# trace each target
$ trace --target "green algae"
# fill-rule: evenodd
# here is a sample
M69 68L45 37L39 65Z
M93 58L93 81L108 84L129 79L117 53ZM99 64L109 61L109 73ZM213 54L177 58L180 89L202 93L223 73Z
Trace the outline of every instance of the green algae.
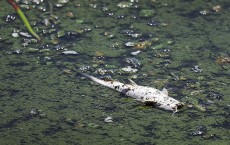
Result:
M153 17L154 15L154 10L150 9L143 9L142 11L141 9L139 16L142 17L148 18L149 17Z
M39 44L29 44L33 52L29 52L27 48L21 47L21 39L11 37L12 29L17 26L22 30L24 26L19 26L19 20L10 23L2 22L3 26L8 26L7 29L0 27L4 34L0 34L2 44L1 49L0 65L1 69L0 76L0 118L0 144L122 144L171 144L172 140L176 144L229 144L229 128L228 124L229 108L229 67L224 67L215 62L216 57L223 54L228 55L228 18L227 12L216 15L202 16L197 13L204 8L211 8L216 2L210 2L208 7L204 1L196 0L193 6L191 1L163 1L169 5L165 6L161 2L154 4L154 19L169 23L166 27L160 27L147 26L147 18L134 21L129 18L122 20L113 19L113 17L108 17L99 9L89 9L87 1L79 1L83 6L76 9L71 2L57 12L54 8L54 13L60 15L60 28L62 32L71 31L89 26L93 30L86 34L82 34L79 41L71 48L77 51L81 55L73 56L60 55L61 51L55 51L51 49L41 49ZM142 64L136 80L140 85L154 86L161 90L163 86L158 84L153 84L154 79L166 79L170 95L179 100L188 97L197 104L209 101L206 91L213 91L223 93L223 100L211 99L212 103L207 105L207 111L203 112L196 109L186 108L172 117L172 113L151 107L147 107L131 99L120 97L119 93L102 86L96 85L76 74L79 66L84 65L93 65L95 52L99 51L105 54L105 63L114 68L122 66L119 62L127 56L129 51L135 51L128 48L113 48L107 47L113 42L125 42L132 38L122 36L119 32L119 24L121 29L129 29L125 24L133 23L134 29L142 33L153 32L160 39L159 46L170 39L176 43L157 49L145 49L137 57ZM122 9L118 8L114 2L102 3L120 14L133 14L138 11L132 8ZM191 131L201 125L207 127L207 133L202 136L191 136ZM76 11L77 18L84 21L80 24L76 24L76 19L70 19L61 14L69 10ZM163 49L170 49L170 57L166 58L156 57L156 54L162 53ZM128 76L113 73L112 78L125 82ZM108 39L100 34L106 31L113 32L116 37L112 39ZM199 65L203 71L195 74L191 69L195 65ZM114 122L108 124L103 121L108 115L113 117ZM0 8L5 9L4 13L0 13L2 19L10 12L2 5ZM41 110L41 114L35 115L30 114L32 109ZM146 5L141 2L141 9L149 9L152 4ZM197 90L206 90L193 96L189 94ZM39 11L33 10L33 13L28 13L29 17L33 17ZM63 73L63 69L72 69L70 74ZM224 20L224 27L214 29ZM51 61L44 60L44 56L51 56ZM220 1L220 5L227 5L228 1ZM164 65L165 59L169 59L171 63ZM18 54L12 52L18 49L22 51ZM214 24L209 20L216 20ZM94 29L95 24L100 26ZM101 17L94 21L97 16ZM169 75L174 72L174 76ZM104 65L96 65L102 67ZM179 79L183 77L187 79Z

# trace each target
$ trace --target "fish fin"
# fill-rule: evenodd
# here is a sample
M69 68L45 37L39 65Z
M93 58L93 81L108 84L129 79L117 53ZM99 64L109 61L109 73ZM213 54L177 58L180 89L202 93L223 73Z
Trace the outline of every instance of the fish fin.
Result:
M138 85L133 81L134 80L128 79L131 84L131 85L136 86Z
M166 88L164 88L162 89L162 93L163 93L168 96L168 92Z

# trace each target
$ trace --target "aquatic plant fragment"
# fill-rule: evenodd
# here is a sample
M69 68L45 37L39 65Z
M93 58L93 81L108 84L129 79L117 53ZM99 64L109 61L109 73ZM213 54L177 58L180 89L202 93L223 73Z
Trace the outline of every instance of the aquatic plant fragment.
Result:
M40 41L41 39L38 35L32 28L28 20L18 5L12 0L8 0L8 1L13 7L17 13L20 17L23 22L31 34Z

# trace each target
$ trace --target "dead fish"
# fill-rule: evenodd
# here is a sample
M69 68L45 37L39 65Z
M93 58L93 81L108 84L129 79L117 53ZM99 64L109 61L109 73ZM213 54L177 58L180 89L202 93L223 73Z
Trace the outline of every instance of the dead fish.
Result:
M161 91L155 88L146 86L142 86L138 85L133 81L130 79L129 78L130 84L126 84L113 80L105 80L99 79L93 76L89 75L85 73L82 73L82 75L100 84L118 91L124 94L133 98L136 100L148 105L150 104L155 106L158 108L170 111L174 111L172 112L174 113L178 112L178 109L181 109L184 105L183 103L169 96L168 97L168 92L165 88L162 90Z

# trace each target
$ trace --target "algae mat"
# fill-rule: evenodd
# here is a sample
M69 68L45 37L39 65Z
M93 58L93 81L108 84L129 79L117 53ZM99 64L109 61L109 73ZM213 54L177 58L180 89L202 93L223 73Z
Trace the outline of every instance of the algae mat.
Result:
M226 0L214 1L195 0L191 1L171 1L167 0L159 1L148 0L144 1L85 1L81 0L76 2L66 1L53 1L49 2L37 1L17 1L28 18L33 28L43 38L42 43L35 40L27 31L22 22L6 0L1 2L0 11L0 63L1 67L0 76L0 144L6 145L25 144L133 144L142 145L146 144L165 145L174 143L186 145L201 144L210 144L226 145L230 144L229 131L229 125L230 93L229 89L230 81L229 20L228 16L230 3ZM153 86L159 89L166 87L169 91L169 95L186 103L185 107L180 111L172 116L172 113L141 104L114 91L96 84L81 76L79 72L85 72L99 77L104 76L126 82L131 78L140 85ZM108 122L107 117L113 118Z

